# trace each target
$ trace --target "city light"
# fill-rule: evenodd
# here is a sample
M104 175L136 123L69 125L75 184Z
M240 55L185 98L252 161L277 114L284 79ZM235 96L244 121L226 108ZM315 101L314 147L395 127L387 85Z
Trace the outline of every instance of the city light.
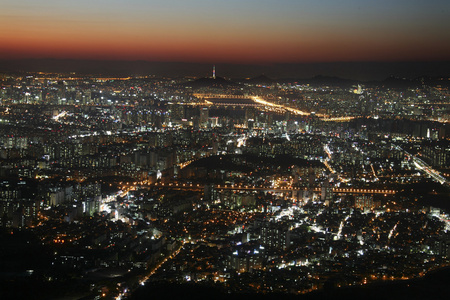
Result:
M0 224L4 228L6 245L21 245L22 249L31 249L43 263L29 266L12 282L31 279L47 287L49 282L80 289L80 296L95 299L128 299L140 288L166 283L175 284L204 284L225 289L227 293L284 294L303 294L322 289L333 281L336 287L369 285L376 282L417 278L449 265L447 250L450 214L445 207L448 200L450 148L449 130L445 122L433 121L447 118L448 90L440 80L440 86L422 83L414 88L388 88L382 83L344 85L291 82L270 79L271 84L247 79L230 80L216 76L215 67L210 78L141 76L129 77L59 74L6 75L0 78L0 124L4 134L0 136ZM10 246L3 249L15 264L27 264L19 250L16 254Z

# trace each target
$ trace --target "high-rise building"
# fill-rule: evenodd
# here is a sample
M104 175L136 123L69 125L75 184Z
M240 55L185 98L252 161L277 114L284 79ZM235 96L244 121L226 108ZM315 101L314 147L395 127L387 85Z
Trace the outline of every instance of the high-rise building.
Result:
M208 120L209 116L209 111L207 107L202 107L200 111L200 127L207 127Z

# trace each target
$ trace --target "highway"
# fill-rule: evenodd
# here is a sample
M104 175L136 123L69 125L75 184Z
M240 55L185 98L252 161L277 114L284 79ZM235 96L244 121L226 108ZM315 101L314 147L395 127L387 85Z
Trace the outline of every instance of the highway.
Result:
M415 167L424 172L430 176L431 178L444 185L448 185L449 183L438 171L433 169L429 165L419 158L415 156L412 156L412 157Z
M242 104L236 103L234 106L262 106L267 107L275 111L279 112L288 111L296 115L308 116L312 114L309 112L286 106L269 102L258 96L231 95L223 94L209 94L195 93L194 96L200 99L205 99L205 103L195 103L195 105L211 105L212 103L206 100L210 98L218 98L241 99L249 99L253 100L256 104ZM355 118L350 116L332 117L322 114L316 114L314 115L320 118L324 121L343 122L347 122ZM233 106L232 104L215 104L213 105L226 106Z
M441 184L448 186L450 186L449 181L441 175L438 171L434 169L421 159L403 150L400 146L396 145L395 146L396 148L401 151L405 152L405 154L411 158L412 158L413 162L416 167L416 168L425 173L433 179Z

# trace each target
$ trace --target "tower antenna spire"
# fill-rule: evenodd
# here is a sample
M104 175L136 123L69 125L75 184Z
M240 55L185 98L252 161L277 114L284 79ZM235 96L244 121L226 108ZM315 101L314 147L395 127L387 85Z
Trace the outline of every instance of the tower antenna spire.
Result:
M215 65L213 65L213 72L212 74L213 76L212 75L213 79L216 79L215 70Z

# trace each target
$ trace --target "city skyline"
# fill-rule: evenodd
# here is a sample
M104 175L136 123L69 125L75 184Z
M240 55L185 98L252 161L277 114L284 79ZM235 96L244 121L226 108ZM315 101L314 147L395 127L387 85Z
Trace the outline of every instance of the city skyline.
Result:
M430 2L420 1L344 1L337 3L333 1L235 1L118 1L73 2L67 1L25 1L17 2L6 0L3 5L0 21L2 27L0 53L3 60L38 58L140 61L164 62L255 64L300 63L315 63L377 61L384 62L410 61L423 62L450 60L450 43L448 38L450 3L438 0Z
M196 79L184 77L81 75L70 73L3 73L0 78L0 254L0 298L5 299L147 299L160 290L170 297L172 292L183 291L183 285L194 287L203 297L209 289L214 300L246 293L247 297L274 296L320 298L332 289L339 295L370 295L378 299L409 298L420 293L436 299L445 288L435 288L437 282L445 282L450 262L450 184L450 122L448 77L425 78L396 85L400 80L360 83L324 77L311 81L269 80L263 77L230 81L215 77L213 64L205 78ZM405 282L405 287L398 286L390 293L396 282ZM377 295L366 287L381 291Z
M135 300L159 297L221 299L244 295L248 298L333 299L356 298L379 299L443 299L450 274L450 169L450 1L438 0L240 0L79 0L0 0L0 227L0 299L97 299Z

